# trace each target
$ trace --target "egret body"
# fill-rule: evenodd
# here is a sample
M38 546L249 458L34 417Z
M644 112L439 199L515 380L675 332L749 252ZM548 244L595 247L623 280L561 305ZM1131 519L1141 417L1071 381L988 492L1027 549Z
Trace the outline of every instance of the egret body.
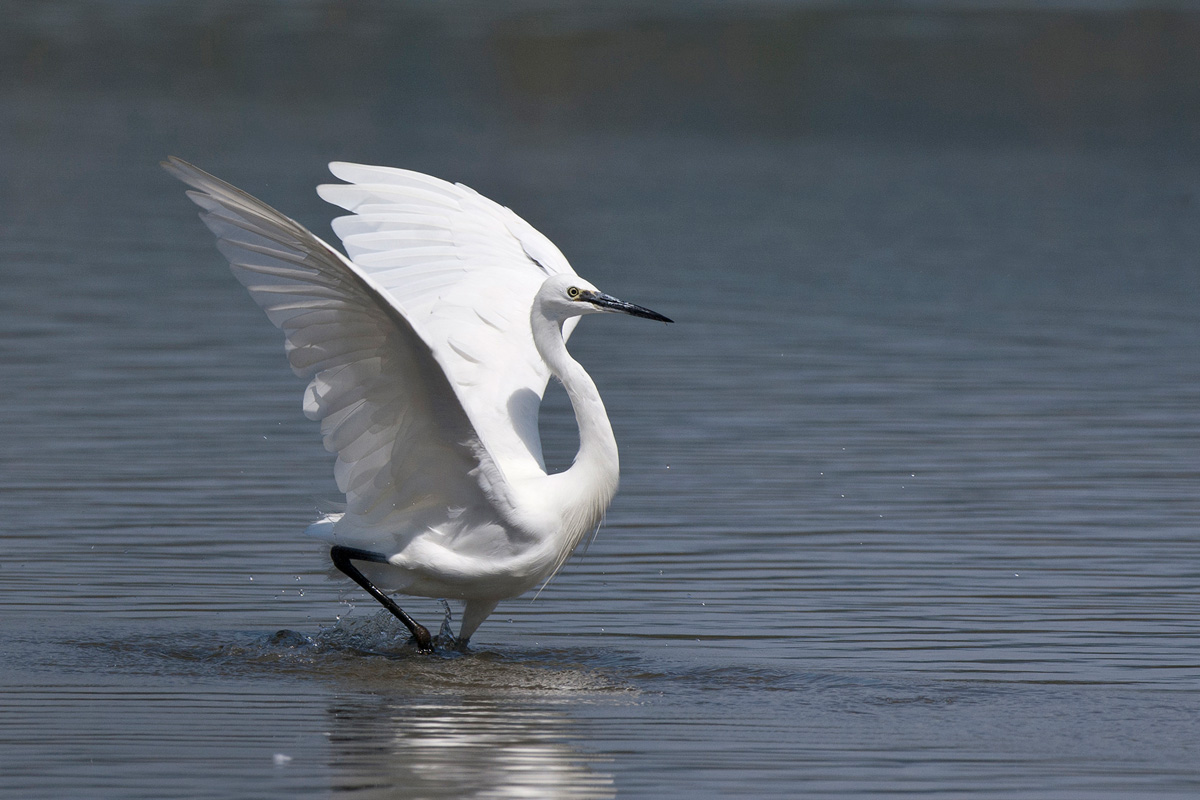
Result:
M295 372L309 381L304 398L304 414L320 423L326 448L337 455L334 478L346 497L346 511L313 523L307 532L330 543L333 562L407 625L422 650L431 649L431 636L387 595L392 592L465 601L458 641L463 645L501 600L518 595L551 578L585 537L596 530L619 485L618 449L601 397L589 375L570 355L565 343L581 315L612 312L671 322L660 314L606 295L576 274L558 248L516 214L465 187L410 171L343 163L330 164L333 174L347 183L319 186L321 197L353 213L332 222L348 257L273 208L182 160L171 158L163 166L184 183L239 280L285 335L288 358ZM561 380L576 415L580 446L571 468L553 475L546 471L537 424L540 403L550 374Z

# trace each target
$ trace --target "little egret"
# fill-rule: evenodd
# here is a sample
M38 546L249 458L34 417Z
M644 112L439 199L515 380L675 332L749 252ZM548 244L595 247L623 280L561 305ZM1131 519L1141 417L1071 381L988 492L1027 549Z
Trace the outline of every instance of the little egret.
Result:
M353 213L332 221L348 258L303 227L252 196L173 156L162 165L183 182L236 276L285 336L287 356L295 373L309 380L302 407L306 416L320 423L326 449L336 454L335 479L346 498L346 510L314 523L307 532L331 544L331 561L406 625L421 651L432 650L432 636L387 596L391 592L464 601L458 645L464 644L499 603L550 579L587 535L596 531L618 487L618 448L595 382L566 349L566 341L581 315L611 311L670 323L663 315L609 296L578 276L556 246L516 214L466 187L407 170L336 162L328 166L342 184L318 186L320 197ZM551 373L561 381L575 412L580 448L569 470L547 474L538 429L539 404Z

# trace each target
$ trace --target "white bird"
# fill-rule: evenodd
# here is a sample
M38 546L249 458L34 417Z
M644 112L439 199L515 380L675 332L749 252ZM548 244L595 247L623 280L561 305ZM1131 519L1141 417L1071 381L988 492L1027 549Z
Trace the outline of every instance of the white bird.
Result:
M331 544L332 562L407 625L422 652L432 649L431 635L393 602L387 592L465 601L457 643L462 647L499 603L550 579L584 538L596 531L618 487L618 449L602 400L591 377L567 352L566 341L581 315L612 311L670 323L667 317L602 293L577 275L557 247L516 214L462 185L407 170L334 162L329 170L345 183L318 186L320 197L353 213L332 221L349 258L271 207L174 156L162 165L194 190L188 191L238 278L285 337L292 370L309 381L302 405L306 416L320 422L326 449L337 454L334 478L346 497L346 511L315 522L306 532ZM548 475L537 428L540 403L550 374L562 381L579 427L579 450L570 469Z

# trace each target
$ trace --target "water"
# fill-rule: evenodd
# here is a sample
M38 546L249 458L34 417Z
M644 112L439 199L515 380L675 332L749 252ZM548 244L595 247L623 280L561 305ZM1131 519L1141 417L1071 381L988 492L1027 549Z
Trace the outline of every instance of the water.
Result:
M0 467L0 794L7 797L849 797L909 795L996 798L1194 797L1200 790L1200 303L1196 74L1200 17L1187 11L961 10L902 4L887 12L788 5L695 8L389 7L368 3L163 4L64 2L6 5L0 39L0 277L0 405L6 422ZM275 332L228 273L188 202L155 164L169 152L194 160L326 234L331 211L311 191L332 158L402 165L463 181L515 208L562 246L579 271L607 290L675 317L677 326L590 318L571 342L603 392L623 451L623 488L597 541L539 596L503 603L464 655L417 657L367 599L327 575L326 555L299 532L337 493ZM552 392L542 425L552 463L569 462L574 429L562 392ZM435 601L405 603L427 625L442 619Z

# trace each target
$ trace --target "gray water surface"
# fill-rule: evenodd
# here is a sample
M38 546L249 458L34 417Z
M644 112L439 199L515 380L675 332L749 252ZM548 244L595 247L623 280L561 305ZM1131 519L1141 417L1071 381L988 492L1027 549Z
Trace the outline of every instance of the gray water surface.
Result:
M632 7L413 7L365 2L153 4L79 1L0 5L0 413L0 795L13 798L310 797L1195 797L1200 790L1200 128L1200 16L1186 11L969 10L900 4L888 11L800 4ZM503 602L464 653L419 657L369 599L328 574L328 557L301 530L337 497L330 466L274 330L231 276L187 199L156 163L170 153L195 161L327 236L335 212L312 193L335 158L405 166L463 182L513 208L559 244L579 272L607 291L674 317L674 327L612 317L586 319L571 344L604 396L622 450L623 485L597 540L537 596ZM575 426L562 391L552 388L541 422L552 464L570 463ZM417 598L404 607L435 626L442 606Z

